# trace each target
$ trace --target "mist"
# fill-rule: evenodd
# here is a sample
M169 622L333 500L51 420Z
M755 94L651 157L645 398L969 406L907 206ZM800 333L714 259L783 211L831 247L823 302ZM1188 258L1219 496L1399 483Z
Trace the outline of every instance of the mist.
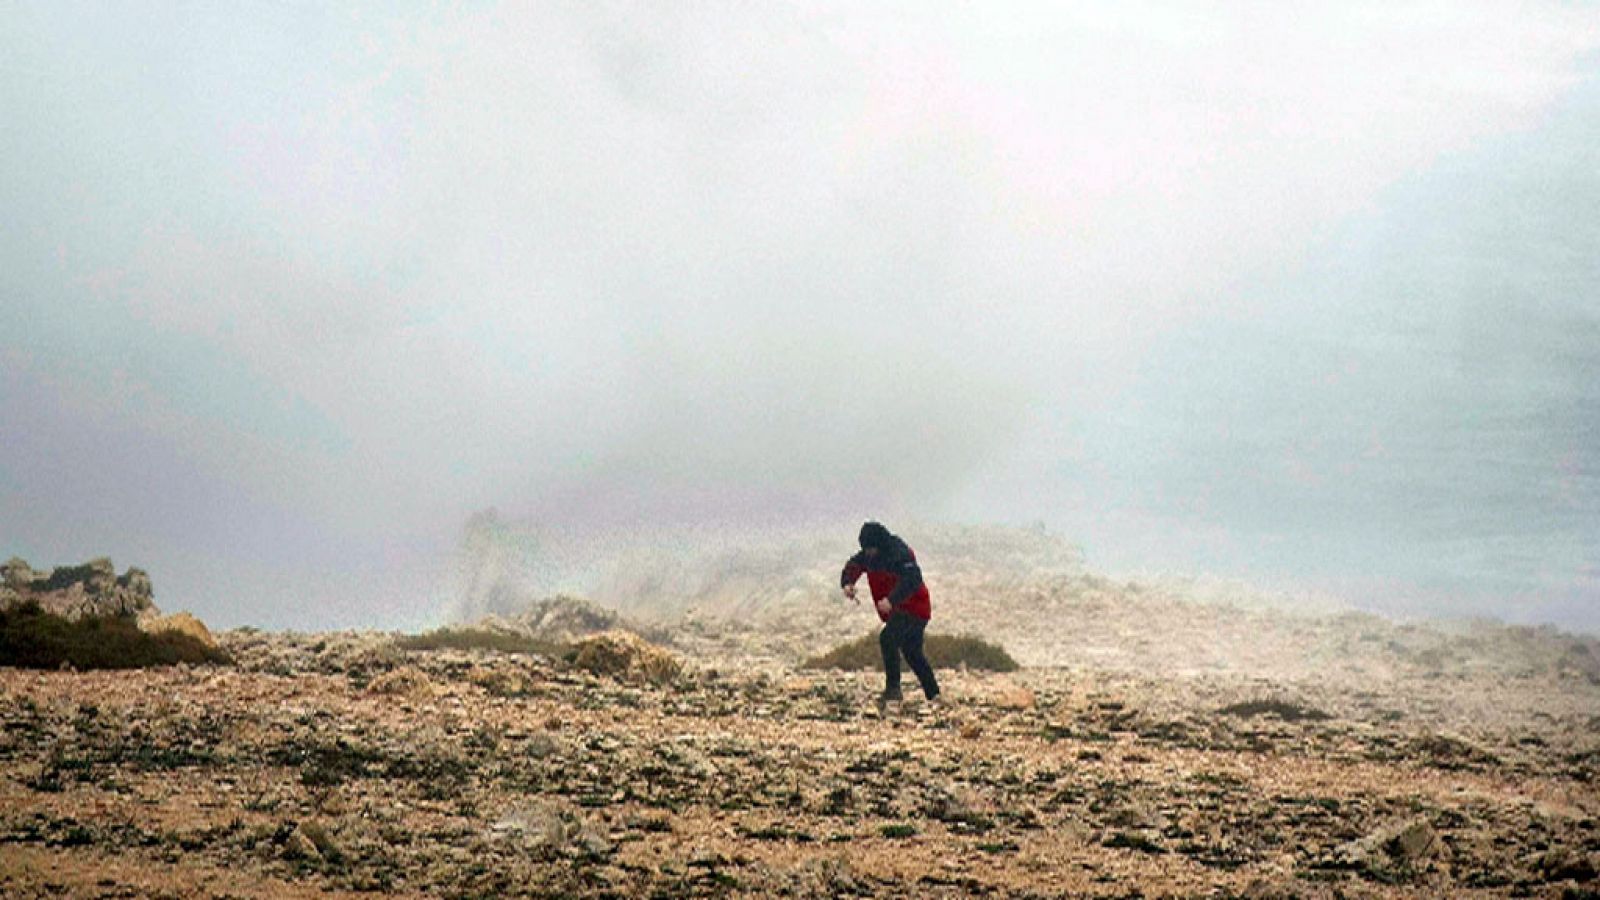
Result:
M860 521L1046 523L1102 571L1211 573L1284 589L1330 591L1365 609L1600 628L1600 11L1567 5L1327 4L1278 13L1170 3L1104 8L1052 4L747 7L741 5L551 4L445 8L350 4L330 13L275 5L133 13L69 4L19 5L0 17L0 552L46 567L104 555L151 571L158 603L225 627L416 627L448 609L464 527L483 510L596 547L838 525L841 561Z

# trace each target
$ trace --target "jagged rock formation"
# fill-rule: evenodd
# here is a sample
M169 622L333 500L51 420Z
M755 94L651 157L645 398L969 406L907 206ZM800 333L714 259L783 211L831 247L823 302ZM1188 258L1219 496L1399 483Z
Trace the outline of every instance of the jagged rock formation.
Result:
M121 616L140 617L159 615L153 601L152 583L148 574L140 569L131 567L118 577L110 558L97 558L81 565L56 568L47 573L33 570L27 562L19 558L12 558L0 567L0 609L30 602L37 603L44 611L73 620L89 617Z

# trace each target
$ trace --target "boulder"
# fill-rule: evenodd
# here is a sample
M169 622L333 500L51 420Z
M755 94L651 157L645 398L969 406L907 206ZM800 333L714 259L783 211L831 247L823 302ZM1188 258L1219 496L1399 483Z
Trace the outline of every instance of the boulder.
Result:
M1380 829L1362 838L1339 847L1335 853L1336 861L1340 864L1380 874L1413 867L1421 860L1437 851L1441 845L1439 835L1427 819L1417 818Z

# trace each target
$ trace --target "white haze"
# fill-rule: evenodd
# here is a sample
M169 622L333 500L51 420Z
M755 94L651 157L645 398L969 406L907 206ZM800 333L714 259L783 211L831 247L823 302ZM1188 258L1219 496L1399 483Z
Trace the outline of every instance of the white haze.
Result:
M1209 572L1338 593L1365 607L1600 627L1600 56L1600 10L1579 4L785 4L473 4L463 5L8 5L0 15L0 550L46 566L104 554L152 570L161 606L192 609L214 624L415 626L439 615L462 526L476 510L614 542L694 529L885 521L1040 521L1084 544L1091 568Z

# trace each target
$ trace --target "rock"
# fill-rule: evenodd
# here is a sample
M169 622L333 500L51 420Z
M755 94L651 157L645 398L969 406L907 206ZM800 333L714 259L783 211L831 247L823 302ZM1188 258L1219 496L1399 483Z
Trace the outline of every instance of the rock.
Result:
M313 841L300 828L296 828L287 838L284 844L283 853L286 858L312 861L321 860L321 855Z
M119 579L110 558L97 558L81 565L56 568L46 575L34 570L23 560L13 557L0 567L0 580L5 588L0 594L0 603L7 607L33 602L46 612L74 620L87 617L130 616L155 613L151 582L147 573L132 567Z
M0 584L17 591L30 588L36 576L27 562L17 557L13 557L0 566Z
M376 677L368 684L368 691L377 694L418 697L432 696L433 686L428 676L415 666L401 666Z
M1588 883L1600 876L1600 870L1594 858L1564 847L1558 847L1542 854L1534 860L1532 869L1548 881L1572 880L1581 883Z
M117 586L133 595L148 597L153 596L153 586L149 575L142 569L131 567L116 582Z
M529 756L536 759L543 759L559 754L562 748L560 740L548 731L541 730L534 733L529 737L526 750Z
M1103 847L1117 849L1129 849L1153 855L1165 854L1169 851L1160 844L1153 834L1137 831L1115 831L1102 842Z
M971 790L952 784L934 784L926 787L922 793L919 812L926 817L947 823L956 831L962 833L981 833L989 830L994 823L978 809L978 801Z
M1405 825L1383 844L1384 849L1392 855L1407 860L1413 860L1421 857L1430 852L1438 841L1438 835L1430 823L1424 819L1419 819Z
M675 679L681 670L681 665L673 655L648 643L638 635L622 631L609 631L576 642L568 658L574 666L597 675L610 676L622 681L665 684Z
M535 802L509 811L490 827L491 833L499 838L516 840L527 849L537 851L556 851L577 835L578 830L569 826L558 808L550 804Z
M1375 873L1385 873L1397 867L1408 867L1436 850L1439 845L1438 833L1426 819L1419 818L1380 829L1365 837L1342 846L1335 851L1335 859L1342 864L1365 869Z
M584 855L596 859L605 858L613 852L614 847L605 836L591 825L586 824L579 829L577 835L570 843Z
M1036 704L1036 698L1033 691L1008 679L1002 679L997 681L992 690L990 702L1001 709L1023 710L1033 709Z
M209 649L214 650L219 649L219 645L207 627L197 618L188 612L181 612L170 615L140 618L138 623L141 630L149 634L176 633L191 637Z
M333 840L326 828L314 821L301 822L290 836L290 843L303 849L307 843L312 847L312 856L330 861L339 861L343 856L341 850Z
M1118 806L1109 812L1106 822L1116 828L1149 831L1158 831L1168 824L1165 816L1144 803L1138 802L1128 802Z

